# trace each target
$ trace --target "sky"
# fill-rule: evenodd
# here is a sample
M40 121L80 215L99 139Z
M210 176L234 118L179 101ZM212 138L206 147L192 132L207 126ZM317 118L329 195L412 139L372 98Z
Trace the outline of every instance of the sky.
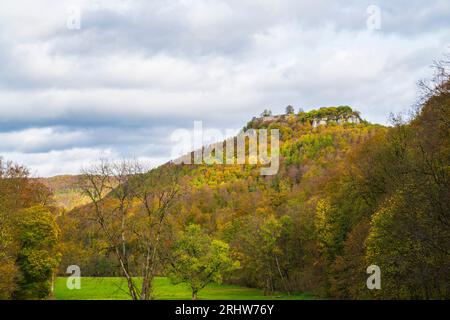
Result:
M204 127L222 130L238 130L265 109L271 109L275 114L282 113L288 104L307 110L326 106L349 105L361 112L362 117L371 122L387 124L390 113L396 113L410 109L418 99L417 81L432 76L431 63L450 50L450 0L335 1L270 0L146 0L60 1L40 0L17 0L0 2L0 157L27 165L34 176L50 176L62 174L77 174L82 167L100 158L119 159L135 158L153 167L170 159L174 142L169 137L179 128L192 129L195 121L202 121Z

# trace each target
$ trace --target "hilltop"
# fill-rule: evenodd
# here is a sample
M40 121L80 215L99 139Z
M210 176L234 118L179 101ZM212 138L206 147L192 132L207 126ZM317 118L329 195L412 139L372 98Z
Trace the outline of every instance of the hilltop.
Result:
M303 124L308 124L315 128L321 125L353 123L353 124L368 123L364 120L362 120L358 111L354 111L350 106L339 106L337 107L323 107L318 109L314 109L307 112L301 111L296 114L292 111L288 113L279 115L272 115L270 111L266 110L262 113L261 117L255 117L247 124L246 128L258 127L264 124L276 122L285 123L292 123L294 120Z

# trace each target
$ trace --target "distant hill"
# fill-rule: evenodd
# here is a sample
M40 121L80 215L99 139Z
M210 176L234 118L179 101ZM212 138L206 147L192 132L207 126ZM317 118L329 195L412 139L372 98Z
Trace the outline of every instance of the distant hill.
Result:
M36 179L45 185L53 191L61 191L76 188L79 179L79 175L57 175L59 176L55 176L46 178L38 178Z
M79 176L77 175L62 175L46 178L37 178L38 181L42 183L50 189L54 195L54 200L56 205L63 208L67 210L71 210L74 208L88 203L89 199L85 196L81 194L81 190L78 186Z

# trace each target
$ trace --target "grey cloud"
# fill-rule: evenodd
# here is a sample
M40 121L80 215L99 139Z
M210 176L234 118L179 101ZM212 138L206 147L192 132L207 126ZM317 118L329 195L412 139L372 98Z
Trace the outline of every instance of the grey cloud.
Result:
M231 56L239 56L250 46L254 36L268 31L271 27L291 23L298 25L300 29L306 31L331 25L338 31L362 31L366 29L367 7L372 3L363 3L359 1L293 1L268 1L263 5L248 1L197 1L189 2L173 1L170 6L166 1L138 1L132 9L124 13L106 9L83 9L83 28L77 32L69 32L62 30L52 36L52 50L57 53L72 54L104 54L112 51L140 51L146 54L167 53L174 55L189 56L193 59L199 56L215 54ZM413 35L441 30L448 30L450 18L450 4L444 0L429 2L425 7L423 1L387 1L379 4L382 16L382 28L380 32L387 34Z

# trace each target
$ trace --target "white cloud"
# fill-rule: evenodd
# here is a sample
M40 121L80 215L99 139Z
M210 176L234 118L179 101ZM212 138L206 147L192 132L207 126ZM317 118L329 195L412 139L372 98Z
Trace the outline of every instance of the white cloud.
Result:
M20 163L26 163L32 175L38 177L65 174L78 174L81 168L87 166L101 158L117 158L121 156L109 149L74 148L60 151L52 151L44 153L30 153L10 152L3 153L4 158Z
M0 150L26 152L31 152L42 149L59 149L65 146L77 143L82 144L87 137L78 131L70 132L59 132L52 128L31 128L21 131L0 132Z

